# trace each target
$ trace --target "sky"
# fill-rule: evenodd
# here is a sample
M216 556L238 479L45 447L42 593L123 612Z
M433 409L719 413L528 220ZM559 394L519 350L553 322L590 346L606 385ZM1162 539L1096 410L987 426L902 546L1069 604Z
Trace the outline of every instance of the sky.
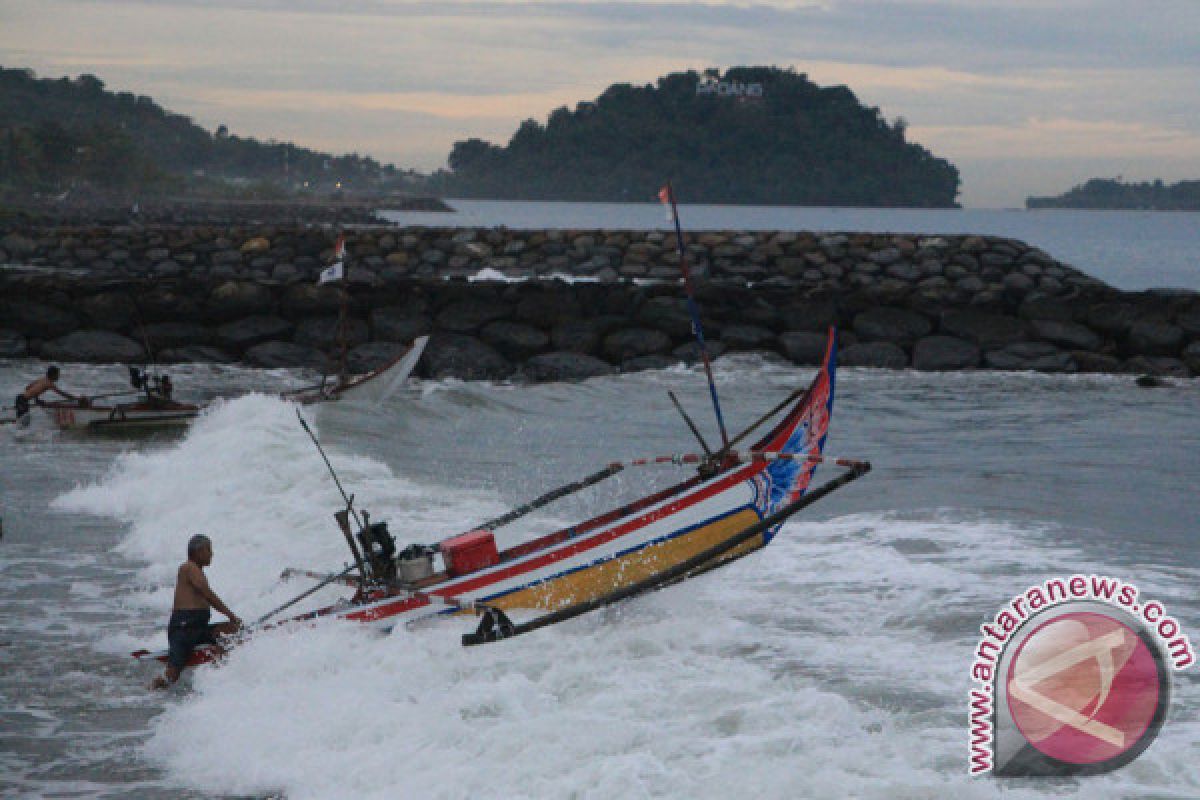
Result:
M677 0L113 0L0 0L0 66L33 68L41 78L94 73L112 90L143 94L205 127L336 152L354 152L425 172L443 166L453 142L475 136L504 145L523 118L545 119L554 108L592 99L613 83L648 84L670 72L748 65L791 67L823 86L846 85L867 105L908 122L908 138L959 167L964 207L1021 208L1027 196L1058 194L1092 177L1175 181L1200 179L1200 0L835 0L740 2Z

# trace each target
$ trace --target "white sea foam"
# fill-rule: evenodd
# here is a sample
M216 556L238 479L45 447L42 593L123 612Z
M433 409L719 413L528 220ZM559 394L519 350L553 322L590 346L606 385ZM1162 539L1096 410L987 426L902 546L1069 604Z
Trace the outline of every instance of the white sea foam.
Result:
M1074 547L1055 545L1056 529L948 509L940 512L868 513L789 523L769 549L702 578L509 642L465 650L457 641L472 621L450 618L383 636L338 622L269 632L236 649L221 667L196 670L155 721L143 754L165 769L168 783L208 793L283 794L290 798L495 797L725 797L983 798L997 795L996 782L966 777L966 692L977 627L1024 586L1056 573L1105 569ZM213 586L246 616L263 611L294 590L273 580L282 565L326 567L343 563L343 545L328 516L341 502L314 449L295 421L293 408L273 398L251 395L208 412L178 445L155 452L125 454L104 480L61 497L58 508L114 516L129 524L121 549L147 565L138 577L144 590L129 602L166 611L171 580L188 534L202 529L216 540ZM430 541L501 509L495 495L416 483L377 461L354 454L327 435L325 444L343 480L378 516L411 521L398 539ZM1182 680L1169 723L1154 746L1135 763L1113 775L1066 783L1005 785L1005 797L1123 797L1171 788L1186 797L1200 793L1200 774L1190 751L1200 734L1194 681ZM1131 575L1146 593L1180 605L1190 626L1195 571L1162 568Z

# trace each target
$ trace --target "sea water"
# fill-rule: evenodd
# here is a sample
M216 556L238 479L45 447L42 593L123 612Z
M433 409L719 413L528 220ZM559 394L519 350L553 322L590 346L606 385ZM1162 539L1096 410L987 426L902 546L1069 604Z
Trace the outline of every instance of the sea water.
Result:
M1195 670L1177 674L1168 720L1156 742L1135 763L1107 776L1043 782L967 778L966 690L979 628L1014 594L1049 577L1092 572L1121 577L1161 602L1200 643L1197 464L1200 441L1200 384L1145 391L1125 377L841 370L827 453L871 460L874 471L789 521L768 549L699 578L508 642L465 650L458 641L472 621L450 617L383 635L338 622L270 632L235 650L221 667L195 669L168 693L146 691L159 667L129 658L136 647L163 647L173 578L191 533L214 539L211 585L243 619L254 620L309 585L278 578L285 566L334 571L349 557L332 517L342 498L291 407L272 396L304 375L190 365L172 370L180 396L220 399L184 433L125 439L65 435L41 425L17 434L0 428L4 537L0 542L0 797L119 797L458 798L803 797L917 798L1166 797L1200 796L1200 689ZM378 410L336 405L304 410L355 505L386 521L401 543L436 541L609 462L699 449L665 394L673 389L713 439L702 372L681 368L541 386L417 381ZM741 355L717 360L716 376L730 426L738 429L814 374ZM688 472L666 467L632 471L498 532L507 545L681 479ZM119 367L68 365L66 387L119 388ZM0 364L0 392L9 397L41 368L34 361ZM328 588L302 609L339 597Z
M1042 210L833 208L823 207L681 205L680 214L685 230L763 230L836 232L867 232L934 235L983 234L1013 238L1046 251L1053 257L1120 289L1177 288L1200 290L1200 212ZM454 212L387 212L385 216L401 225L505 227L517 229L669 229L672 224L660 205L651 203L551 203L449 199Z

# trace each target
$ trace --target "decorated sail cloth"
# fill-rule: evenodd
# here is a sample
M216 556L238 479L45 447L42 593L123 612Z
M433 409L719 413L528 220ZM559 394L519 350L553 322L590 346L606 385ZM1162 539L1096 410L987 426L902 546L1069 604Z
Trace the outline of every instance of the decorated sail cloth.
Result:
M763 518L798 499L808 490L824 448L833 408L836 366L836 334L831 332L823 365L810 387L804 403L793 410L789 417L755 446L752 451L770 451L794 454L801 458L771 460L767 467L752 478L755 490L755 507ZM764 536L768 540L778 531L777 527Z

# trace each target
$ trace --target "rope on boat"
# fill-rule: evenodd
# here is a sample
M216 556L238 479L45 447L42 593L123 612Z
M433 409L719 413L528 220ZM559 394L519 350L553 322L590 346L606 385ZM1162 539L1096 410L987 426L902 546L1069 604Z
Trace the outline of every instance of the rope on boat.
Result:
M624 469L624 465L615 462L602 469L578 481L554 489L500 516L475 526L471 530L481 529L492 530L510 523L523 516L566 496L598 483L618 473Z
M811 463L811 464L826 463L850 469L858 467L867 463L859 460L813 454L776 451L750 450L752 451L729 451L726 456L740 463L764 463L781 460ZM703 454L689 453L687 454L675 454L646 458L634 459L622 462L614 462L609 466L622 468L663 465L675 465L679 466L701 464L709 460L709 456Z
M512 624L499 609L489 609L476 632L462 636L463 646L473 646L525 634L550 625L562 622L642 593L653 590L717 566L713 563L756 536L782 523L796 513L870 471L870 462L858 461L849 470L731 537L666 570L597 598L552 612L520 624Z

